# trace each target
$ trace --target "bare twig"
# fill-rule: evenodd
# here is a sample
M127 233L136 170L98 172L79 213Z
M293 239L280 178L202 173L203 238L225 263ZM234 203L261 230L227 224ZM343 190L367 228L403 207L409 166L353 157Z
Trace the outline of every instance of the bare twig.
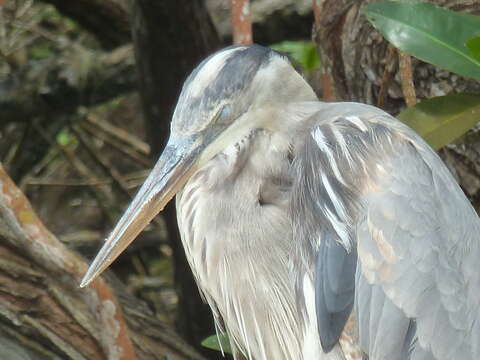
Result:
M60 181L50 180L42 178L28 177L24 182L25 185L53 186L77 187L93 186L108 185L112 183L112 180L108 179L94 181L82 180L64 180Z
M411 60L411 56L399 50L399 61L400 77L401 81L402 89L407 106L412 106L417 103L416 94L413 78Z
M317 31L318 27L317 29L318 24L319 26L321 13L319 0L312 0L312 4L314 16L314 23L315 27L314 31Z
M82 122L80 125L82 129L88 132L94 137L103 141L111 146L116 150L126 155L135 161L140 163L145 166L150 166L151 162L148 157L137 152L115 138L107 134L100 131L94 126L86 122Z
M98 247L99 240L103 238L104 234L97 231L83 230L60 236L60 241L69 245L70 249L72 247L76 248L82 246L87 246L85 245L91 246Z
M151 171L151 169L144 169L146 170L135 171L124 175L124 180L131 183L130 187L136 187L142 184L147 177Z
M337 101L334 93L334 89L330 75L323 69L321 80L322 94L323 92L322 100L328 102ZM316 37L319 30L321 18L321 5L319 0L312 0L312 4L314 16L314 38ZM316 51L319 51L318 46Z
M17 156L19 151L21 151L22 147L23 144L28 141L28 133L29 127L31 126L30 124L26 124L22 127L21 131L21 135L16 143L12 145L5 156L3 160L3 164L8 168L9 166L14 160Z
M129 191L129 185L125 181L121 175L95 147L87 137L80 129L75 126L70 127L78 139L82 144L91 156L104 170L113 181L113 183L121 193L123 193L127 199L131 199L131 195ZM164 231L165 227L164 223L159 217L155 217L152 221L152 224L154 224L160 229Z
M231 15L233 38L233 43L236 45L240 45L251 44L253 40L252 33L252 23L250 5L249 0L232 0L232 15Z
M74 179L70 180L51 180L46 177L42 177L26 176L23 182L23 186L31 185L46 186L54 186L77 187L87 187L96 186L109 185L113 183L113 179L100 179L95 181L91 180ZM144 170L138 171L122 175L123 181L128 190L133 189L138 187L143 184L149 173L150 173L151 169L146 169Z
M71 126L71 130L90 155L103 169L113 181L113 184L124 194L127 199L131 198L128 188L120 174L98 150L87 137L85 133L76 126Z
M129 133L123 129L116 126L106 121L104 121L92 114L88 114L86 120L90 123L94 125L99 129L110 135L115 137L126 144L132 147L137 151L145 155L149 155L150 151L150 146L145 142L139 139L135 136Z
M87 122L93 125L98 129L111 136L117 139L127 145L131 147L136 151L144 155L150 155L150 146L145 142L141 140L135 136L120 128L106 121L104 121L93 115L89 114L86 118ZM92 127L88 128L92 130Z
M334 93L332 82L331 78L327 72L322 73L322 84L323 96L322 100L327 102L331 102L336 100Z
M53 167L53 161L55 161L61 153L57 146L49 150L43 158L34 165L27 174L21 181L20 188L23 189L23 186L27 184L30 179L34 179L34 176L41 173L45 168L49 172L55 171L59 165Z
M385 58L385 66L380 86L377 102L377 106L381 108L384 106L389 87L393 78L395 70L397 64L396 49L393 45L389 44L387 50Z
M51 148L57 147L67 159L69 163L76 172L90 182L97 182L101 181L88 167L81 159L77 157L75 153L70 149L57 143L46 134L41 127L34 124L35 128L40 135L49 143ZM110 200L111 196L100 187L89 187L89 190L97 200L97 202L102 211L113 224L115 220L112 215L108 205L111 201Z

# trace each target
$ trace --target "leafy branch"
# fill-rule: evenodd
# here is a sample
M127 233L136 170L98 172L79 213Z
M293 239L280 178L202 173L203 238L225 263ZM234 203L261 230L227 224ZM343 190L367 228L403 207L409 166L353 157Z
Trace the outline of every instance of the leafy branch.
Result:
M480 80L480 16L455 12L430 3L418 2L379 2L368 5L365 9L365 14L372 25L390 42L399 49L402 57L410 55L439 67L469 78ZM426 100L414 105L414 101L408 100L407 105L412 105L399 114L399 118L414 129L427 140L432 147L439 149L460 137L477 124L480 117L477 113L480 109L480 95L466 94L452 94ZM408 99L408 90L414 90L413 82L404 87L404 94Z

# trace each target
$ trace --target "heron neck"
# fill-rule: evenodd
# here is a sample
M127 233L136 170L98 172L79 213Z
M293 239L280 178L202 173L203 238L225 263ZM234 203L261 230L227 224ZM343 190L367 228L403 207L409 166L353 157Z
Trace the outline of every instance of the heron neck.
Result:
M254 131L263 129L268 131L273 134L283 137L287 144L299 136L308 128L308 121L311 121L312 115L320 110L322 106L322 102L310 100L311 96L307 96L308 101L300 100L280 105L278 104L251 109L236 120L214 141L203 151L198 162L200 168L217 154L232 144L237 144L244 138Z
M261 127L268 130L273 133L281 134L283 137L291 139L297 138L305 129L310 128L306 125L312 120L312 116L320 110L321 110L323 102L315 101L302 101L292 102L281 107L269 108L260 109L255 116L264 120L261 125Z

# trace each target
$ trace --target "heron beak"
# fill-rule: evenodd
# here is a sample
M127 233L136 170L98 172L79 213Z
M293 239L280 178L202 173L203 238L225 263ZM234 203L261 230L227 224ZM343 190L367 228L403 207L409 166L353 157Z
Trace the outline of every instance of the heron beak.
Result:
M188 138L181 141L174 141L170 140L160 158L146 180L121 218L90 266L81 282L80 287L85 287L90 283L108 267L125 249L150 222L165 206L186 183L195 170L200 147L193 139Z

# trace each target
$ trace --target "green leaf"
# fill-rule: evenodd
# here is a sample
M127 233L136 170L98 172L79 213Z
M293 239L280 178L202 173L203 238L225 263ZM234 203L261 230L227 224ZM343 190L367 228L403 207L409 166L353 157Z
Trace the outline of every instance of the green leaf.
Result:
M476 59L480 61L480 35L479 37L475 37L468 40L467 39L466 45L467 47Z
M66 129L63 129L57 134L56 139L58 144L65 147L75 143L76 138Z
M39 46L34 46L30 48L29 53L29 54L32 59L42 59L50 57L53 53L51 49L47 46L41 45Z
M473 78L480 79L480 60L476 58L466 46L467 41L480 35L480 17L468 14L454 12L429 3L379 2L371 4L366 7L365 13L369 21L382 33L385 38L398 48L422 60L464 76Z
M412 128L424 138L436 151L460 137L477 124L480 120L480 95L468 94L456 94L438 97L423 101L413 106L406 109L399 114L398 118Z
M307 72L312 72L318 69L321 65L320 58L317 51L314 43L307 41L285 41L269 46L274 50L285 53L300 63Z
M207 348L219 351L222 351L222 348L224 353L227 353L232 354L232 352L229 339L226 335L211 335L202 341L201 345Z

